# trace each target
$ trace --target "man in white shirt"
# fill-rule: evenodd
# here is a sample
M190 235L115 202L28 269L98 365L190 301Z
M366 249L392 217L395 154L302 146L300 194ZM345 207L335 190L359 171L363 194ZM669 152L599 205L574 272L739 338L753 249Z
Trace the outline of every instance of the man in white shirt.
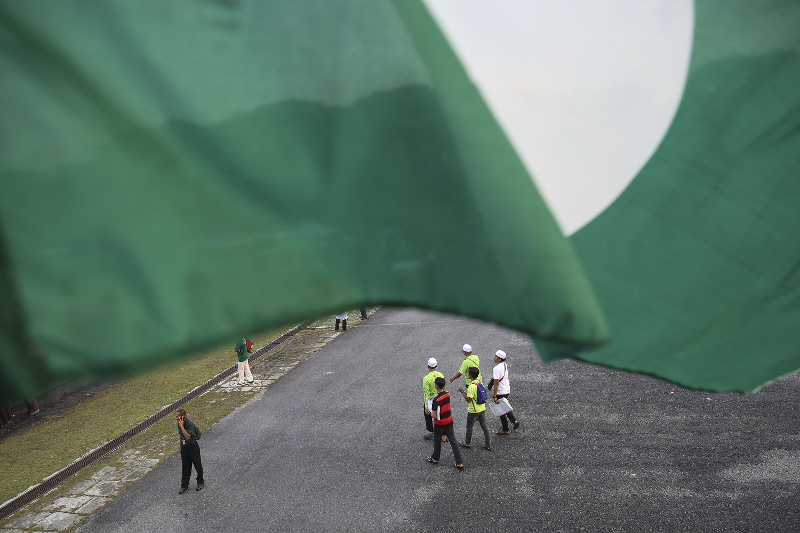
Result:
M509 397L510 391L510 385L506 360L506 353L499 349L494 356L494 361L496 365L493 369L493 378L494 382L493 393L493 399L495 403L499 403L500 399ZM512 410L500 417L502 425L502 429L496 432L499 435L510 435L508 420L512 422L514 430L518 429L520 425L515 416Z

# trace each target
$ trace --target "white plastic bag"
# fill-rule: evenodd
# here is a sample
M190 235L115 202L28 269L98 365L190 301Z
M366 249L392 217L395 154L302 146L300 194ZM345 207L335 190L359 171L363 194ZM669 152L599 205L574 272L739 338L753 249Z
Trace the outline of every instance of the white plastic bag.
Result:
M513 410L506 398L501 398L498 403L495 404L492 400L490 403L490 409L495 416L499 417Z

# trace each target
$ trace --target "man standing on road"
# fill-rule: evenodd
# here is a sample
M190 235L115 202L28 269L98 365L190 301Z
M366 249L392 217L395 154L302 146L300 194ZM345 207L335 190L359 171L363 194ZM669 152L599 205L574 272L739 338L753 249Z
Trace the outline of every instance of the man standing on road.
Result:
M246 338L243 338L236 344L235 351L237 355L238 363L238 373L239 377L238 384L243 385L246 377L248 383L253 383L253 377L249 365L249 357L248 342Z
M493 369L493 379L494 383L493 392L493 401L498 404L500 399L509 397L510 391L510 385L506 360L506 353L499 349L494 356L494 361L496 365ZM519 428L520 424L515 417L513 410L499 417L502 424L502 429L496 432L499 435L510 435L508 421L511 421L515 430Z
M202 490L204 486L203 468L201 462L200 449L197 440L197 431L195 426L192 421L187 419L185 410L181 409L176 412L180 441L180 450L182 465L182 470L181 487L178 494L182 494L188 490L191 474L192 464L196 471L196 480L197 482L196 491Z
M446 382L445 378L441 377L437 377L434 382L437 393L432 400L432 405L430 412L434 422L434 450L432 456L427 458L427 461L434 464L438 464L441 452L442 436L447 436L450 442L454 457L456 462L455 466L460 469L464 467L458 444L456 442L453 427L453 420L451 412L450 395L444 390Z
M466 448L470 448L472 433L475 420L477 419L484 433L485 441L483 448L487 450L491 450L491 443L489 430L485 420L486 400L486 395L484 390L483 403L478 403L478 386L481 382L477 379L478 375L478 370L475 366L468 369L468 375L472 381L466 390L462 387L457 388L468 404L468 412L466 426L465 441L459 441L459 445Z
M443 374L437 370L437 360L432 357L427 361L428 372L423 379L424 405L424 412L426 427L429 433L425 436L425 440L432 440L434 433L434 424L429 409L428 402L432 397L436 395L436 391L434 381L437 377L444 379Z
M478 380L482 382L482 376L480 372L480 362L478 357L472 353L472 347L468 344L463 344L462 351L464 355L464 361L461 366L459 371L450 379L450 384L460 376L464 375L466 379L465 385L469 386L471 382L467 372L470 367L474 367L478 368Z

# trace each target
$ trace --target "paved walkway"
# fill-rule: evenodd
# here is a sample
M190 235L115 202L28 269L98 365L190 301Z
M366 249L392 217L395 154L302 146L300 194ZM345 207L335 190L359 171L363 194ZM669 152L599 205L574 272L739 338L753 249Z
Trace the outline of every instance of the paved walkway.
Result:
M19 533L25 531L65 531L99 510L134 483L147 474L164 460L164 452L154 457L144 445L137 449L126 450L117 460L105 460L109 464L98 471L88 480L75 485L68 494L46 505L35 502L12 518L5 527L0 528L1 533ZM323 322L317 322L312 331L306 330L280 346L251 366L254 382L244 386L238 386L238 374L209 390L203 396L224 399L233 394L263 391L298 365L316 353L343 332L333 330L333 318ZM69 407L78 401L66 391L57 400ZM350 328L361 323L358 313L350 313ZM99 391L108 387L104 385L89 386L92 391ZM75 388L76 394L82 395L86 393L86 386Z
M330 339L321 350L204 433L201 445L206 478L205 490L179 495L180 459L174 453L78 526L79 533L184 532L188 530L253 532L380 531L400 532L493 530L506 533L536 531L691 532L767 532L800 531L800 415L800 375L791 375L749 396L690 391L650 378L568 361L543 365L526 335L473 320L410 309L382 309L347 334ZM464 455L465 471L454 469L450 447L445 448L439 466L425 462L433 447L423 436L421 381L428 357L437 357L442 373L451 377L462 361L458 348L466 341L473 345L487 376L492 352L500 347L508 353L512 390L511 403L523 426L505 438L493 434L493 452L480 449L480 432ZM447 388L454 393L455 432L459 439L463 437L467 409L454 384ZM132 476L144 452L114 466ZM66 505L33 523L31 529L58 521ZM494 431L500 425L490 414L489 425ZM68 501L85 506L93 500ZM97 479L94 486L116 479ZM175 435L167 437L173 451ZM271 378L261 370L261 381Z

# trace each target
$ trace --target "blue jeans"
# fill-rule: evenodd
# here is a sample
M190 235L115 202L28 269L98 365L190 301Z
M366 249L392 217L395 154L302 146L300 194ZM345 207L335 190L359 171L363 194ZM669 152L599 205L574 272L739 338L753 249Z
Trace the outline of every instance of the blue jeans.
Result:
M465 442L468 446L471 442L473 427L475 420L477 419L484 433L485 441L485 447L490 448L491 446L490 433L485 420L485 410L479 413L468 413L467 417L466 428Z

